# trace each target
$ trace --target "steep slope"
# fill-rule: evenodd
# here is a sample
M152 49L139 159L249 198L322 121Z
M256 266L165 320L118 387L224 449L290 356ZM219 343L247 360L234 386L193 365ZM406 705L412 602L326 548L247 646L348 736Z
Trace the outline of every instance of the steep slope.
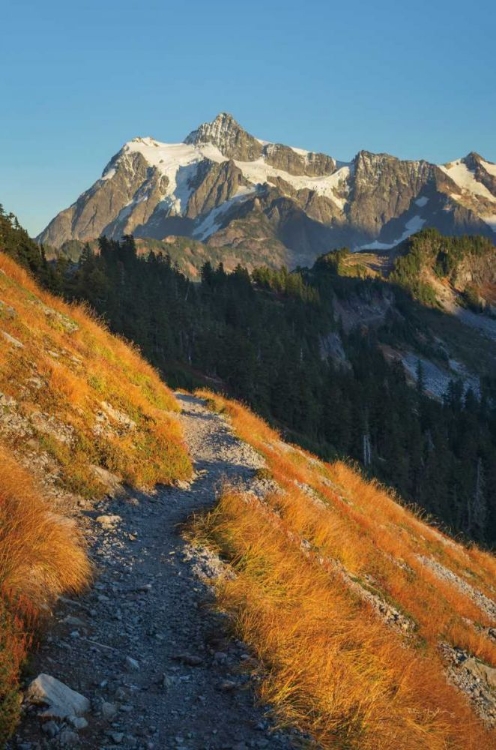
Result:
M392 156L361 151L350 163L340 162L329 156L260 140L247 133L229 114L221 113L212 122L201 125L180 144L163 144L151 138L137 138L124 145L106 167L101 178L69 208L59 214L38 237L39 241L57 248L72 240L92 240L103 234L116 239L132 232L136 237L159 240L178 234L233 253L237 261L245 262L247 253L256 254L268 242L274 254L271 266L278 267L282 260L290 266L312 262L317 255L331 248L347 245L354 248L370 243L374 249L387 249L424 226L433 226L448 234L481 233L494 238L496 207L495 166L476 154L440 167L424 161L403 161Z
M257 474L265 483L265 491L224 486L217 506L208 516L194 520L196 542L214 548L230 565L216 581L221 607L230 614L236 634L249 644L263 664L262 696L273 704L280 719L311 733L321 747L414 749L496 747L495 731L487 732L470 717L471 709L493 728L495 719L496 653L492 629L496 616L493 556L459 546L400 506L377 485L365 482L353 469L341 463L325 464L297 448L283 443L277 433L236 403L204 392L214 408L231 419L236 434L255 448L267 465Z
M0 743L5 741L19 713L18 674L37 624L46 620L57 596L79 592L86 586L92 574L80 531L72 516L96 498L121 490L123 484L151 489L157 482L170 483L190 477L191 465L176 416L178 408L175 399L150 366L130 346L107 332L83 307L70 306L40 290L26 271L0 252L0 555ZM17 249L24 263L35 257L34 251L13 226L9 238L4 224L1 241Z
M3 343L0 355L0 387L3 418L0 427L2 438L16 446L21 435L26 456L43 454L59 484L78 492L102 494L107 488L103 478L106 472L112 472L122 481L144 487L186 476L190 469L176 422L171 412L177 409L173 397L150 366L127 344L108 333L84 308L68 306L58 299L40 290L27 274L5 255L0 255L0 333Z

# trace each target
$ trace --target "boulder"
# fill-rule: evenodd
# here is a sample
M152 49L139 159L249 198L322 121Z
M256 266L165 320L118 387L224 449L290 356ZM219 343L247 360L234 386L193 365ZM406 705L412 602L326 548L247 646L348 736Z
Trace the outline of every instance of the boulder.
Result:
M80 716L90 710L90 703L88 699L52 676L42 673L34 680L30 684L26 692L26 698L30 703L38 705L44 705L48 707L47 716L65 718L72 716Z

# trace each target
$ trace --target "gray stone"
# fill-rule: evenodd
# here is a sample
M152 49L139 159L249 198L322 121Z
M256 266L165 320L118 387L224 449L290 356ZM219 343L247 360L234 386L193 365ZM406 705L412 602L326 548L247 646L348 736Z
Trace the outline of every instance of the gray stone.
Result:
M15 347L20 349L24 348L24 344L6 332L2 330L0 332L6 341Z
M66 719L75 729L80 730L84 729L88 727L88 721L83 717L71 716Z
M104 718L109 720L113 718L116 714L118 710L117 706L113 703L104 701L101 706L101 713Z
M131 657L127 656L125 660L126 669L131 672L136 672L140 671L140 666L139 662Z
M61 718L65 718L69 716L80 716L85 713L90 709L90 703L88 699L79 693L73 690L52 676L43 673L30 683L26 693L26 699L32 704L49 706L45 716L57 716Z
M55 737L60 731L60 727L57 723L51 720L42 725L42 731L45 733L51 738Z
M85 625L84 621L77 617L71 615L67 615L67 616L63 618L62 623L70 625L74 627L84 627Z

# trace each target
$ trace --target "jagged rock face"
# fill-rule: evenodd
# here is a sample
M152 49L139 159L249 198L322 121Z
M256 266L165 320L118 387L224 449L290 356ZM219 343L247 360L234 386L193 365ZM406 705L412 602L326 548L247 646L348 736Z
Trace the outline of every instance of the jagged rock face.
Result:
M135 153L121 160L111 179L103 178L80 196L77 202L57 216L48 226L43 235L43 242L57 246L70 239L87 240L100 236L117 218L122 208L128 204L139 191L144 195L148 194L152 195L157 182L161 183L157 191L163 190L164 185L159 176L154 174L141 154ZM114 157L103 174L110 172L118 157ZM120 223L121 235L129 231L128 224ZM114 234L111 229L109 235Z
M473 172L476 180L479 182L494 195L496 195L496 170L488 171L488 163L484 161L480 155L474 152L470 152L462 161L466 166L468 170Z
M191 133L182 144L164 144L149 138L138 138L126 144L105 169L101 179L50 223L38 240L58 248L68 240L91 240L103 234L117 239L127 233L161 240L173 235L186 237L237 253L240 262L256 263L257 248L263 263L273 251L275 264L281 260L290 266L313 261L318 254L340 246L388 249L425 226L432 226L447 234L481 233L496 240L496 166L473 152L463 159L439 167L424 161L404 161L388 155L360 151L351 163L341 163L327 155L258 140L243 129L230 114L223 113Z
M254 161L262 156L263 144L241 128L231 115L226 113L221 113L210 123L205 123L186 137L185 143L191 145L206 144L210 143L217 147L226 158L244 161Z
M412 201L432 179L432 166L425 162L402 161L385 154L372 154L361 150L355 159L355 176L349 212L349 223L359 232L372 237L378 236L383 226L392 219L401 215L408 210Z
M330 175L336 171L337 166L335 160L327 155L308 152L299 152L287 146L280 144L266 144L262 152L266 163L274 167L291 175L297 176L304 175L311 177Z
M205 173L201 175L188 203L186 214L189 218L194 219L202 214L208 213L222 204L236 196L240 188L249 186L241 171L235 164L234 161L230 160L219 164L212 163L201 171Z

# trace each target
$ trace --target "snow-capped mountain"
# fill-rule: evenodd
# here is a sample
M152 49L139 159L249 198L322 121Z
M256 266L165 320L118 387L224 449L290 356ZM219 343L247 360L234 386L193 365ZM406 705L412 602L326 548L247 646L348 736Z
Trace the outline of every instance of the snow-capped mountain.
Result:
M218 248L235 248L241 261L247 252L252 256L274 254L274 260L292 265L311 262L321 252L341 246L387 249L423 227L432 225L447 234L478 233L496 238L496 166L474 153L441 167L424 161L404 161L389 155L360 151L350 163L340 162L330 156L257 139L245 131L229 114L221 113L210 123L203 124L178 144L165 144L148 137L130 140L110 161L99 180L70 207L59 213L39 236L41 242L57 247L69 240L91 240L103 234L115 238L131 233L140 238L163 239L172 235L186 236Z

